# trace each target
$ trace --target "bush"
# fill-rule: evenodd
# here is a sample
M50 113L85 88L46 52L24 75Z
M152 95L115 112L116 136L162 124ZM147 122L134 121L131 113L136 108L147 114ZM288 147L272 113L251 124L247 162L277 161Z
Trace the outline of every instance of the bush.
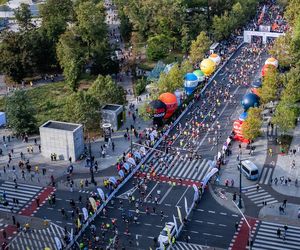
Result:
M144 92L146 88L147 84L147 80L144 78L140 78L142 79L139 79L135 82L134 87L134 92L135 96L138 96Z
M287 134L283 135L280 135L278 139L278 143L280 146L280 153L288 153L289 151L290 146L293 138L291 135L286 135Z

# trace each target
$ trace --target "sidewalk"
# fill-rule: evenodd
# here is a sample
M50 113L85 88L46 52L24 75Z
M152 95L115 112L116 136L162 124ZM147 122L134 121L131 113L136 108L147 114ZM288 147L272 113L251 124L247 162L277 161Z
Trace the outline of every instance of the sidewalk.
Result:
M46 225L44 224L44 220L41 219L36 217L32 217L15 214L0 211L0 219L1 217L0 224L0 246L3 242L8 241L10 241L13 237L17 235L17 229L16 225L13 225L13 217L14 215L16 223L19 222L21 227L23 228L26 223L29 223L31 228L35 230L39 230L48 228L50 224ZM7 235L6 238L6 241L3 237L3 233L4 229Z
M290 196L300 197L300 140L300 123L299 121L293 133L293 139L290 147L291 151L295 149L297 151L295 155L283 155L279 154L277 164L275 170L273 174L273 180L277 177L278 179L278 183L276 186L273 182L272 188L279 193ZM290 178L291 182L287 182L287 186L285 183L281 184L280 177L284 177L284 180ZM296 169L291 168L291 164L294 159L296 164ZM295 180L298 180L298 186L295 185Z
M298 212L300 208L300 206L299 205L287 203L287 205L285 209L285 214L280 214L279 211L279 206L283 205L281 204L283 203L273 203L275 204L268 205L264 207L260 210L259 217L261 219L265 221L269 221L279 223L292 225L296 226L300 226L300 220L298 217Z
M253 155L249 155L249 151L246 147L246 143L242 143L242 155L241 159L243 160L247 159L253 162L258 168L260 173L262 173L262 169L266 159L267 155L267 145L268 143L266 135L266 128L265 123L262 129L262 135L258 138L255 141L252 145L255 149ZM227 165L221 166L220 175L220 185L225 185L225 180L230 180L228 181L234 180L235 185L233 186L238 187L239 185L239 172L237 166L238 165L237 156L239 153L239 147L238 147L240 143L233 140L231 150L232 148L232 154L228 157L226 157ZM250 186L255 184L255 182L249 180L242 174L242 187Z

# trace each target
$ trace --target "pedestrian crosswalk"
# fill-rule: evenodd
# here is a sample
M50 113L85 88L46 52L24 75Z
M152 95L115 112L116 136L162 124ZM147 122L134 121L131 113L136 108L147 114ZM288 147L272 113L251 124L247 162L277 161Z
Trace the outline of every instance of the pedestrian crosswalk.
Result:
M64 233L64 229L55 224L51 223L50 222L49 227L39 230L32 230L28 232L23 232L23 231L17 234L10 243L9 245L9 249L19 250L36 249L43 249L47 248L52 249L57 249L55 239L56 236L63 244Z
M6 181L0 184L0 190L1 201L0 206L0 211L11 212L9 211L17 212L24 206L34 198L42 189L42 187L38 186L30 185L26 184L18 183L17 188L15 188L15 182ZM14 203L14 198L16 199Z
M210 249L210 247L196 244L188 243L180 241L177 241L179 242L175 242L177 243L171 247L171 249L176 250L201 250Z
M260 207L262 207L264 202L267 204L277 203L279 201L274 198L274 197L261 187L260 186L258 190L256 185L252 185L254 186L251 186L243 188L243 192L246 196L248 198L257 206Z
M252 250L283 250L281 249L290 250L300 250L300 227L297 227L288 225L288 230L287 228L285 239L283 239L284 229L284 225L280 224L262 221L259 226L254 239ZM277 235L278 228L281 230L281 234L280 239Z
M260 184L266 184L266 185L271 183L272 171L273 173L274 168L270 168L264 167L261 173L259 181ZM271 163L272 165L272 162Z
M168 159L155 158L153 154L148 161L153 163L154 170L158 175L162 176L173 177L177 178L194 180L198 181L202 181L206 174L211 170L213 161L204 158L204 159L181 159L176 155L169 155ZM166 164L167 166L163 165Z

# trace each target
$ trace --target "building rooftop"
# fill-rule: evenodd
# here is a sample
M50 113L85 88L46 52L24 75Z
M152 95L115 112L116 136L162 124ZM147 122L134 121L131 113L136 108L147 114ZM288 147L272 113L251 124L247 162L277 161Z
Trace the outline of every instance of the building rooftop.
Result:
M63 122L53 121L49 121L47 122L43 125L41 126L43 127L55 129L70 131L73 131L82 125L78 124L76 124Z
M122 108L122 105L112 104L108 104L106 105L101 109L106 110L108 110L115 111L119 109L121 106Z

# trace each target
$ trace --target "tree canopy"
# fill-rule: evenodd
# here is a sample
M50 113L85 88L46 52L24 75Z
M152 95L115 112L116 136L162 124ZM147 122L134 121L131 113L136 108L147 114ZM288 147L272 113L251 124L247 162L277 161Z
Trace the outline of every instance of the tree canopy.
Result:
M123 88L115 83L110 76L103 76L99 75L95 81L93 83L87 92L91 95L98 101L99 105L107 104L108 103L125 104L126 102L126 98L125 93Z
M87 92L83 90L71 94L67 99L66 105L65 108L65 114L66 120L77 123L81 123L84 124L84 125L87 130L91 130L97 128L99 128L100 124L100 107L98 102L95 97L91 95Z
M193 41L190 48L189 57L192 64L200 63L201 60L205 57L205 53L208 51L211 44L211 42L205 32L199 32L201 33L197 36L196 40Z
M14 11L15 18L21 30L27 30L32 27L33 27L32 21L32 17L29 4L21 3L19 7Z
M147 42L147 49L146 54L147 52L147 57L151 60L157 60L165 58L169 52L169 51L171 48L171 38L163 34L159 35L157 35L149 38Z
M19 90L14 92L14 94L7 98L6 103L6 111L8 123L9 126L17 136L25 133L29 134L33 133L37 131L37 124L36 120L34 116L35 112L34 108L28 101L28 99L27 92L23 90Z
M298 108L293 104L288 102L282 101L280 101L276 108L275 113L275 114L272 119L272 122L277 125L278 125L280 129L284 132L286 132L290 130L291 129L295 128L297 118L299 114Z
M248 115L247 119L243 122L242 127L242 133L244 137L245 138L249 140L253 140L259 136L261 132L262 121L261 114L261 109L259 108L250 108L248 111Z
M271 101L275 101L278 96L278 90L280 85L279 76L276 68L268 68L268 72L267 70L265 77L264 75L262 87L258 91L261 98L261 102L264 104L265 104Z

